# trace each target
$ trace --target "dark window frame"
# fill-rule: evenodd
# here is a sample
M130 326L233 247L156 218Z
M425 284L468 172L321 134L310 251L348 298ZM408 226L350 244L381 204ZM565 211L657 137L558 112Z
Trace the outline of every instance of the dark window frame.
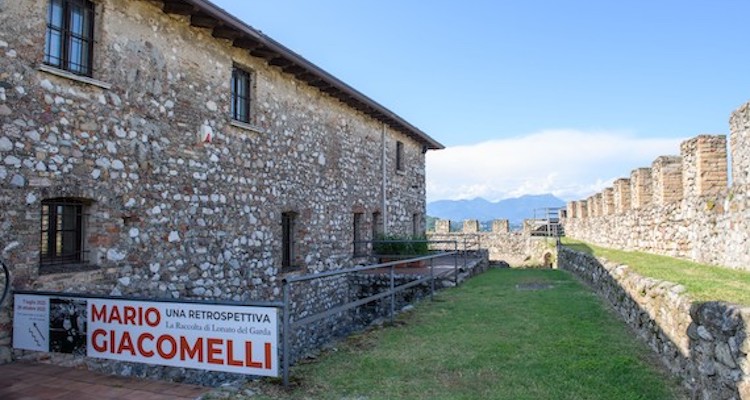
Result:
M232 75L230 84L231 88L231 98L230 113L233 120L245 123L251 123L252 111L251 112L252 98L252 89L253 73L238 66L233 66Z
M53 67L61 69L77 75L92 77L94 53L94 29L96 12L94 3L88 0L49 0L46 29L45 34L44 63Z
M62 198L42 200L40 235L40 266L45 267L68 264L81 264L85 263L84 235L87 216L84 212L87 206L85 202L76 199Z
M297 220L297 212L283 212L282 215L282 271L296 269L298 266L296 256L296 238L297 234L296 230Z
M403 171L404 169L404 148L403 150L404 145L402 141L397 141L396 146L396 170L399 171Z

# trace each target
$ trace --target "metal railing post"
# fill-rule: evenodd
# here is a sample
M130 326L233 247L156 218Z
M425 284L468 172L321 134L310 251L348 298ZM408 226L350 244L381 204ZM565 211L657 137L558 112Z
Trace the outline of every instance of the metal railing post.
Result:
M394 275L395 265L391 265L390 268L390 321L392 325L394 321L395 307L395 279Z
M454 246L456 253L454 257L454 283L457 287L458 283L458 260L457 256L458 254L457 250L458 244L457 242L454 242Z
M287 388L289 384L290 352L290 338L291 334L290 321L290 284L285 280L282 281L283 297L283 347L282 351L283 363L283 385Z
M430 278L431 286L430 301L434 301L435 284L434 277L434 259L430 259Z
M463 262L464 266L466 265L466 261L468 254L468 246L467 237L464 237L463 257Z

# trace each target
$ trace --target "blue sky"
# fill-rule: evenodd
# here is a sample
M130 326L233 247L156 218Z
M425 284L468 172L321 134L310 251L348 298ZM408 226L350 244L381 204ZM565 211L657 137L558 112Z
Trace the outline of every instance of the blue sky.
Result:
M428 154L428 200L482 197L493 200L525 194L552 192L568 200L587 196L638 167L648 166L657 155L679 153L679 141L703 133L728 134L729 113L750 99L750 84L747 18L750 13L750 0L648 0L614 1L600 0L448 1L384 0L376 1L311 0L214 0L217 4L413 123L449 148Z

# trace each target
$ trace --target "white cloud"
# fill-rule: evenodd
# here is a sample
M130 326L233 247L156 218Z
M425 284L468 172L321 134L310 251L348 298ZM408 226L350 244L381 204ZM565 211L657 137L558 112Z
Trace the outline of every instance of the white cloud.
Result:
M528 194L552 193L566 200L571 200L584 198L610 185L615 178L628 177L633 169L650 166L653 160L660 155L679 154L680 138L640 138L623 132L589 132L574 130L547 130L524 136L490 141L471 145L451 147L442 150L429 152L427 158L427 193L428 201L443 199L467 199L482 197L491 201Z

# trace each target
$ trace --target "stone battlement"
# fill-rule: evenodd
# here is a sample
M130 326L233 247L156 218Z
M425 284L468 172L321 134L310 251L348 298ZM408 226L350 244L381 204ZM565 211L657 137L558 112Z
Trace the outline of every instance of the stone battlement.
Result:
M479 221L474 219L471 219L463 221L463 228L460 233L481 233ZM497 219L492 221L492 232L499 233L507 233L510 231L508 219ZM451 220L437 219L435 225L434 233L444 234L451 233L450 227L451 225Z
M568 203L565 230L569 236L596 244L629 250L639 250L680 257L702 262L750 270L750 254L745 250L750 237L750 225L748 221L750 170L750 102L736 110L730 118L730 154L725 135L700 135L682 142L679 155L660 156L655 159L649 168L635 168L628 177L615 180L613 186L585 199ZM731 167L733 182L729 185L729 167L728 154L731 155Z
M431 248L450 251L454 249L453 244L446 242L454 242L458 250L486 250L489 255L489 260L493 262L505 262L513 266L552 266L556 257L556 250L553 241L548 241L549 238L532 236L531 232L535 227L534 220L525 220L521 231L511 231L509 221L505 219L499 219L492 221L492 231L481 231L479 221L474 219L464 221L461 231L450 231L451 221L438 219L435 224L435 231L427 231L427 238L432 241L445 241L445 243L431 244Z

